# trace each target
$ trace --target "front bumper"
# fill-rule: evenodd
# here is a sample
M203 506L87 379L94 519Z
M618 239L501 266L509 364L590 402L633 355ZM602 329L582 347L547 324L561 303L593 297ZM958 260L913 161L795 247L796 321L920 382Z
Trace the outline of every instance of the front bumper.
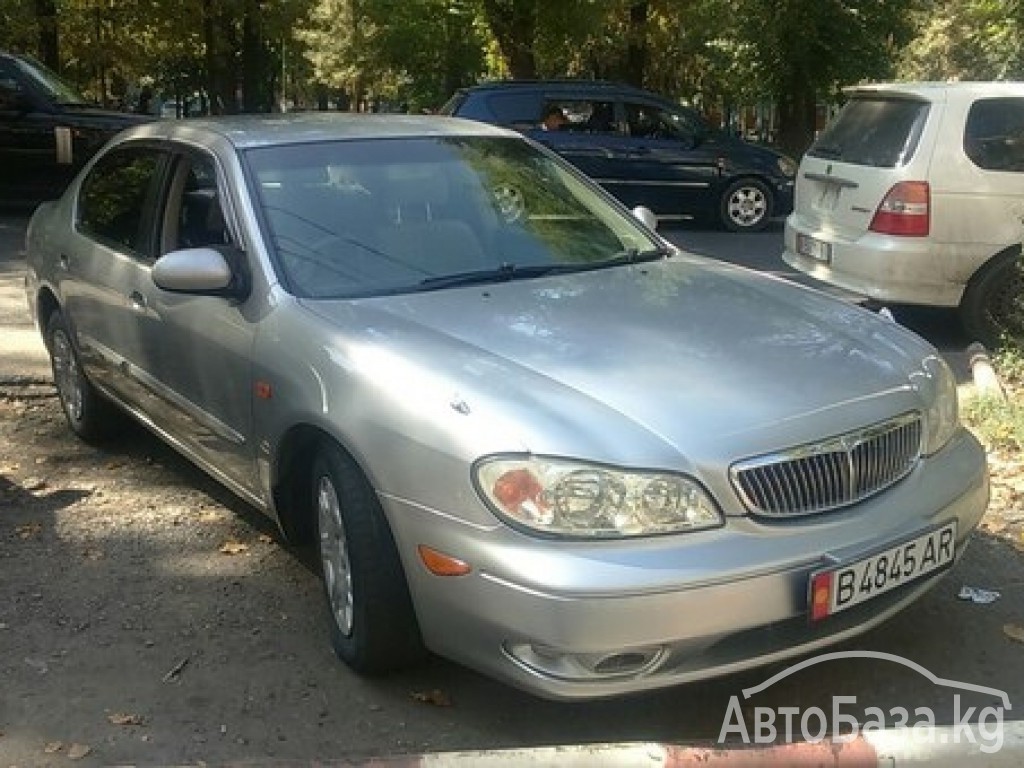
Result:
M922 462L914 472L890 490L852 508L797 520L764 522L735 514L722 529L692 534L611 542L571 542L534 539L499 526L485 530L461 524L441 514L388 498L384 500L402 553L424 641L436 652L539 695L559 699L587 699L652 689L721 675L807 653L856 635L886 620L937 582L941 575L930 575L813 625L808 620L808 582L813 571L837 562L851 562L868 553L954 519L958 521L958 556L985 510L989 489L983 449L967 432L961 432L943 452ZM463 577L433 577L415 557L416 545L425 544L471 564L474 571Z

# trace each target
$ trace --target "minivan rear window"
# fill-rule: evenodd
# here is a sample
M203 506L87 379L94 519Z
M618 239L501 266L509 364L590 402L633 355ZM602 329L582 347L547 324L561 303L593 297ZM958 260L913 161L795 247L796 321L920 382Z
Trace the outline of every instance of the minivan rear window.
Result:
M836 118L828 125L806 154L825 159L875 167L894 168L907 164L915 153L929 110L928 102L910 99L869 96L857 96L847 103Z

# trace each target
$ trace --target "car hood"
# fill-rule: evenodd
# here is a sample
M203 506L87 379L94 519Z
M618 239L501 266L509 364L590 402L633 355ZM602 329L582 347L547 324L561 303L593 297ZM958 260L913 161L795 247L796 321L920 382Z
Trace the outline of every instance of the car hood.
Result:
M603 435L605 458L615 460L620 448L637 460L636 433L687 456L699 451L723 454L744 433L744 445L767 450L823 437L823 422L833 435L920 405L907 377L933 349L919 337L871 313L777 279L691 256L679 256L659 262L583 273L346 302L310 302L312 309L350 331L357 326L364 342L386 345L389 354L400 356L409 388L416 388L417 371L445 378L447 396L454 392L467 408L502 414L504 427L512 422L524 449L539 452L593 449L598 435ZM572 447L572 435L587 437ZM608 444L609 430L618 437Z

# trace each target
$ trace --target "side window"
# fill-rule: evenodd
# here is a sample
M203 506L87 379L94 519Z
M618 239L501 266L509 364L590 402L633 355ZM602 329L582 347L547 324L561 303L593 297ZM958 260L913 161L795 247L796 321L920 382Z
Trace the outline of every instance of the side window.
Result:
M164 214L161 248L162 252L179 249L227 245L231 240L218 191L215 164L210 155L191 153L179 156L173 173L167 207Z
M24 92L13 66L4 60L0 60L0 111L13 111L17 109L18 105L18 99Z
M112 151L95 164L83 182L78 202L78 225L81 231L117 247L123 247L139 255L150 256L150 249L145 237L155 191L155 184L161 156L157 150L143 147L126 147Z
M654 105L638 103L625 103L625 110L627 127L630 135L643 138L662 139L675 139L691 145L695 143L701 131L700 119L695 116L682 111L671 111Z
M530 128L535 126L540 119L535 113L538 101L537 94L528 92L502 93L490 95L486 100L487 111L481 110L479 104L474 105L472 100L467 101L459 115L469 118L481 119L503 125L519 128Z
M969 158L979 167L988 170L1015 172L1024 172L1024 97L981 99L973 104L968 115L964 138L964 149Z
M614 101L597 101L568 98L568 99L554 99L544 102L542 113L535 119L539 123L551 107L557 107L561 109L567 121L561 130L602 134L610 134L619 133L619 127L615 120Z

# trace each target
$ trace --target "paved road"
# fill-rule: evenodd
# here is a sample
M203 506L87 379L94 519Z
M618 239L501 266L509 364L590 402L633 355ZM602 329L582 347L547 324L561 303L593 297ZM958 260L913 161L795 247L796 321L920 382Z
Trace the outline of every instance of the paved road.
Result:
M319 635L299 633L285 637L308 676L318 669L304 696L292 691L269 691L265 708L268 729L275 730L273 707L283 706L294 733L277 729L274 755L300 761L346 757L354 744L376 743L376 750L463 749L602 741L685 741L717 738L733 697L782 670L782 666L628 699L568 706L533 699L447 662L435 660L422 669L378 681L359 679L326 657ZM1004 624L1024 624L1024 555L983 532L946 580L915 605L884 626L843 647L847 649L882 651L908 658L939 677L1004 690L1013 703L1012 719L1024 705L1024 647L1003 635ZM832 662L788 677L742 705L750 718L752 706L830 707L832 695L856 696L856 713L868 708L933 707L938 723L953 722L952 691L898 664L862 659ZM776 259L780 246L778 230L748 237L686 228L669 234L672 239L694 250L721 255L775 271L785 268ZM320 596L301 566L283 565L296 585L289 613L318 616ZM16 281L20 220L0 217L0 274ZM229 708L229 694L210 686L205 698L194 700L195 719L216 732L217 710ZM260 757L237 741L212 739L201 747L207 759L220 762ZM990 605L977 605L956 599L963 584L999 590L1003 598ZM454 705L440 708L410 702L409 691L441 689ZM196 752L192 750L162 752L162 761L180 762ZM964 707L990 705L991 697L964 696ZM195 473L169 459L185 484ZM14 537L0 516L0 535ZM0 694L0 727L3 731L4 696ZM336 712L353 712L353 705L360 715L337 717ZM115 584L109 588L114 594L125 585ZM0 737L0 766L4 743Z

